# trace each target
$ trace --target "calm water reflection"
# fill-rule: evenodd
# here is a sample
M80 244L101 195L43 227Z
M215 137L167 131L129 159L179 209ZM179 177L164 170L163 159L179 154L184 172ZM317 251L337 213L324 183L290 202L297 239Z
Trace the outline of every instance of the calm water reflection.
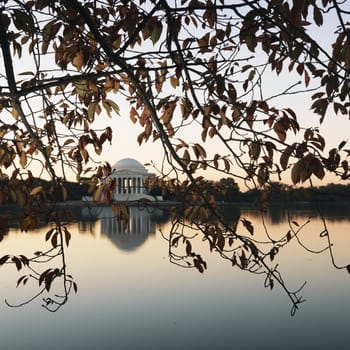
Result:
M207 246L204 242L198 241L198 248L208 262L208 269L203 275L194 270L182 269L168 262L167 243L162 237L159 230L166 232L168 225L166 213L159 210L152 211L132 209L129 226L124 227L115 221L107 207L88 213L83 211L82 216L89 217L91 213L95 219L71 224L70 229L73 235L67 254L68 269L78 283L78 293L71 295L68 302L58 313L52 314L42 309L39 300L17 309L9 308L1 301L1 350L34 349L212 349L348 349L350 338L348 327L350 315L350 275L332 268L328 253L312 255L293 242L282 250L276 258L288 287L295 290L306 280L303 296L308 300L292 319L289 314L290 304L284 293L278 287L271 291L263 287L264 278L234 269L212 254L206 254ZM346 207L335 211L325 211L329 221L336 262L342 264L350 263L349 236L350 217ZM30 254L45 247L43 233L47 231L43 228L30 234L11 229L0 244L0 256L7 254ZM290 215L301 224L311 218L301 237L306 246L313 249L322 249L325 243L324 238L320 237L321 224L312 208L294 208ZM15 289L19 275L14 266L2 266L0 270L0 296L12 302L18 302L31 295L30 287ZM277 237L286 230L286 210L270 209L267 219L271 234ZM226 209L226 219L235 221L239 212L248 219L256 219L257 211L231 207ZM261 227L255 227L256 235L263 231Z

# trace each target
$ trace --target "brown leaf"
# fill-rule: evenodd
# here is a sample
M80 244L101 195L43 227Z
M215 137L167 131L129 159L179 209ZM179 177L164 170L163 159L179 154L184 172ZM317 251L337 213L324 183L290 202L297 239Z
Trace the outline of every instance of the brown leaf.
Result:
M204 271L204 269L202 265L198 259L193 259L194 266L197 268L200 273L203 273Z
M312 173L317 177L320 179L323 179L325 175L325 172L322 164L320 160L316 158L312 158L310 161L310 165Z
M175 88L179 86L179 79L174 75L173 74L170 78L170 83L173 88Z
M222 251L224 248L225 244L225 240L224 236L220 233L219 235L218 233L217 240L217 247L220 248L218 249Z
M200 158L199 157L203 159L207 158L206 157L206 153L205 149L199 144L197 143L193 146L196 150L196 153L198 153L198 157L196 158Z
M52 234L55 230L55 228L50 229L48 232L47 232L45 236L45 240L48 241L50 238Z
M62 191L62 197L63 201L66 201L68 196L68 193L66 188L62 185L61 187Z
M241 266L242 269L245 269L247 267L248 263L248 259L246 257L244 250L242 250L240 258Z
M328 109L329 102L328 98L322 98L315 100L311 107L311 109L313 109L315 113L320 115L321 116L320 121L322 123L324 119L326 113L327 107Z
M293 167L291 173L291 178L294 185L301 181L301 173L303 169L304 164L302 159L300 159Z
M18 287L21 282L24 284L22 285L25 285L28 278L28 276L26 275L21 276L19 279L18 279L16 287Z
M162 33L163 26L161 21L155 20L152 27L152 32L150 37L152 41L153 45L159 40Z
M278 248L277 247L273 247L270 251L269 254L270 260L273 261L278 252Z
M340 150L346 145L347 141L342 141L338 146L338 150Z
M84 59L84 55L82 51L79 51L74 57L72 62L75 67L80 71L83 66L85 62Z
M294 150L294 147L290 146L288 146L283 152L280 158L280 163L283 170L287 170L285 169L287 168L289 159Z
M35 187L35 188L31 190L30 195L30 196L34 196L38 194L43 191L43 187L42 186L39 186Z
M267 166L260 166L259 169L257 176L257 179L260 186L262 186L268 181L269 177L269 173L267 168L265 167Z
M223 160L224 161L225 169L227 172L230 170L230 164L229 159L228 161L225 157Z
M308 87L310 82L310 77L309 73L305 70L304 72L305 86Z
M296 69L300 76L301 75L302 75L304 71L304 65L305 64L301 63L297 66L297 69Z
M174 238L171 242L171 246L174 246L176 248L178 246L178 242L181 236L178 236Z
M183 155L183 162L185 167L187 167L190 161L190 155L187 149L185 149Z
M200 52L203 53L209 51L208 49L209 41L209 35L211 34L207 33L202 37L202 38L198 40L198 44L200 49Z
M18 258L14 256L13 255L12 260L15 264L18 271L20 271L22 267L21 260Z
M186 240L186 252L187 256L191 256L192 252L192 246L189 240Z
M273 128L276 133L278 137L281 142L284 142L286 139L287 134L286 133L285 128L282 123L281 121L277 121L274 125L274 128Z
M246 229L248 230L251 235L255 234L254 233L254 228L252 224L248 219L247 221L244 217L242 220L241 218L241 221Z
M252 141L249 146L249 155L252 160L257 160L259 157L261 149L260 144L258 141Z
M206 10L203 15L203 19L205 19L207 20L210 27L213 28L216 23L217 19L216 7L214 5L211 0L208 0L206 6Z
M40 275L38 282L39 282L39 287L45 279L46 275L52 271L52 269L50 268L46 270Z
M323 16L319 8L317 7L319 6L314 6L313 9L314 11L313 12L314 20L317 26L322 26L323 24Z
M0 266L6 263L7 261L10 257L9 255L5 255L1 257L0 260Z
M52 235L51 242L52 246L55 248L57 247L58 243L58 232L56 232L56 233Z
M64 227L65 239L65 241L68 248L69 244L71 238L71 234L66 227Z
M174 111L176 107L176 103L174 102L168 102L164 107L164 111L162 116L161 117L162 120L165 125L169 124L173 116Z
M23 149L20 154L20 166L21 164L22 168L26 168L25 167L27 163L27 156L25 151Z

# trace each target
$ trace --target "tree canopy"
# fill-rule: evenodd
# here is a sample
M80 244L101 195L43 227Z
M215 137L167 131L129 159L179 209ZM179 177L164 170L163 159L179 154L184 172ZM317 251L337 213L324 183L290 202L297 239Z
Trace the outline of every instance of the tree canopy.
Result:
M0 41L2 65L0 71L0 172L9 174L10 182L0 190L0 202L8 198L27 210L39 199L44 200L48 191L59 192L66 198L66 182L72 171L77 181L89 177L90 190L95 200L112 201L115 183L106 181L112 166L99 158L107 141L112 143L113 119L117 113L128 122L140 125L143 131L134 138L142 148L145 142L155 142L164 158L157 166L160 175L153 180L154 187L183 193L185 206L169 237L170 248L182 241L184 248L183 261L202 272L206 267L205 261L192 250L190 239L175 228L186 218L209 242L210 248L242 269L250 271L265 271L270 288L275 280L285 288L283 280L270 264L278 248L297 236L299 229L292 227L279 242L271 241L268 251L253 240L254 225L242 217L233 226L225 223L203 176L208 169L223 176L242 180L250 188L268 189L271 182L289 178L296 184L323 178L328 171L345 181L349 178L348 153L345 140L339 140L338 147L329 147L326 138L319 132L319 125L335 113L348 119L350 115L350 41L349 8L346 1L336 0L240 0L234 1L164 0L102 1L54 0L0 0ZM19 180L32 177L33 168L40 169L39 175L48 174L52 181L52 188L48 190L40 186L18 186ZM295 96L307 96L309 112L318 116L314 126L304 126L303 117L294 107ZM48 237L56 247L58 236L69 242L67 231L59 226ZM36 218L30 213L22 218L21 226L24 231L35 227ZM104 114L111 118L111 125L100 130L98 122ZM59 272L50 270L40 281L59 276ZM294 293L288 292L295 308L301 300ZM219 224L211 224L208 220L214 214ZM125 102L130 110L121 109L119 100ZM119 208L115 211L118 217L124 211ZM265 197L261 195L262 207Z

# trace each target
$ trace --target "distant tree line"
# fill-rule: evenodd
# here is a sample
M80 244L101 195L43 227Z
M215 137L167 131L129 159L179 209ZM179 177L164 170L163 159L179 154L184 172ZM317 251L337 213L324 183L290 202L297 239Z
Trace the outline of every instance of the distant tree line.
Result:
M272 182L269 187L263 190L253 189L245 192L241 192L238 185L233 178L222 178L218 181L202 179L203 191L208 197L212 196L217 202L225 203L255 203L262 200L267 204L271 204L285 202L321 201L323 202L346 201L350 200L350 185L344 185L331 183L327 185L313 188L309 188L302 187L296 188L292 186L277 182ZM65 191L52 191L52 182L37 178L32 178L24 180L15 180L4 177L0 180L0 187L1 193L6 195L0 198L0 204L9 204L17 202L19 194L24 192L19 189L29 185L31 189L42 185L46 198L60 201L67 200L72 201L81 200L83 196L90 196L88 182L65 182L61 184ZM181 201L188 194L177 190L177 186L165 188L162 186L153 185L149 190L151 195L162 195L164 200ZM192 191L192 186L188 186L188 191ZM25 204L25 198L23 198L23 207ZM13 181L17 182L14 185Z
M312 188L308 187L308 188L303 187L297 188L287 185L275 182L270 185L268 192L268 201L273 203L276 202L287 201L292 202L309 201L332 202L337 201L337 202L350 200L350 185L344 185L331 183L323 186Z
M238 185L233 178L221 178L219 181L215 181L202 179L203 192L208 196L212 195L217 202L237 203L254 203L263 201L267 204L294 202L323 201L321 202L345 201L350 200L350 185L333 184L333 183L323 186L311 188L309 187L296 187L277 182L273 182L263 190L256 189L252 189L245 192L241 192ZM155 186L150 191L152 195L162 195L165 200L181 201L186 194L177 190L176 186L166 189ZM191 191L192 186L188 186L188 191Z
M7 176L3 176L0 180L0 205L5 204L19 203L21 207L25 207L30 196L30 189L34 189L43 188L37 196L45 196L46 199L58 201L69 200L81 200L83 196L88 195L88 184L81 182L80 183L76 182L62 181L59 186L58 190L54 188L53 182L33 177L21 180L17 179L9 178Z

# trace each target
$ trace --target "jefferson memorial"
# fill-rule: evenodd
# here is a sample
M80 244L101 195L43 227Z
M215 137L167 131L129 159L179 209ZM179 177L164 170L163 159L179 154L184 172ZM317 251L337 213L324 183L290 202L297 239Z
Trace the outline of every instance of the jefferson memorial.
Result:
M147 178L155 176L154 174L149 172L140 162L135 159L131 158L125 158L116 162L112 167L112 172L110 176L111 179L115 180L116 185L115 194L115 199L118 201L136 201L142 199L147 199L152 201L157 200L161 200L160 196L155 197L150 195L144 185Z

